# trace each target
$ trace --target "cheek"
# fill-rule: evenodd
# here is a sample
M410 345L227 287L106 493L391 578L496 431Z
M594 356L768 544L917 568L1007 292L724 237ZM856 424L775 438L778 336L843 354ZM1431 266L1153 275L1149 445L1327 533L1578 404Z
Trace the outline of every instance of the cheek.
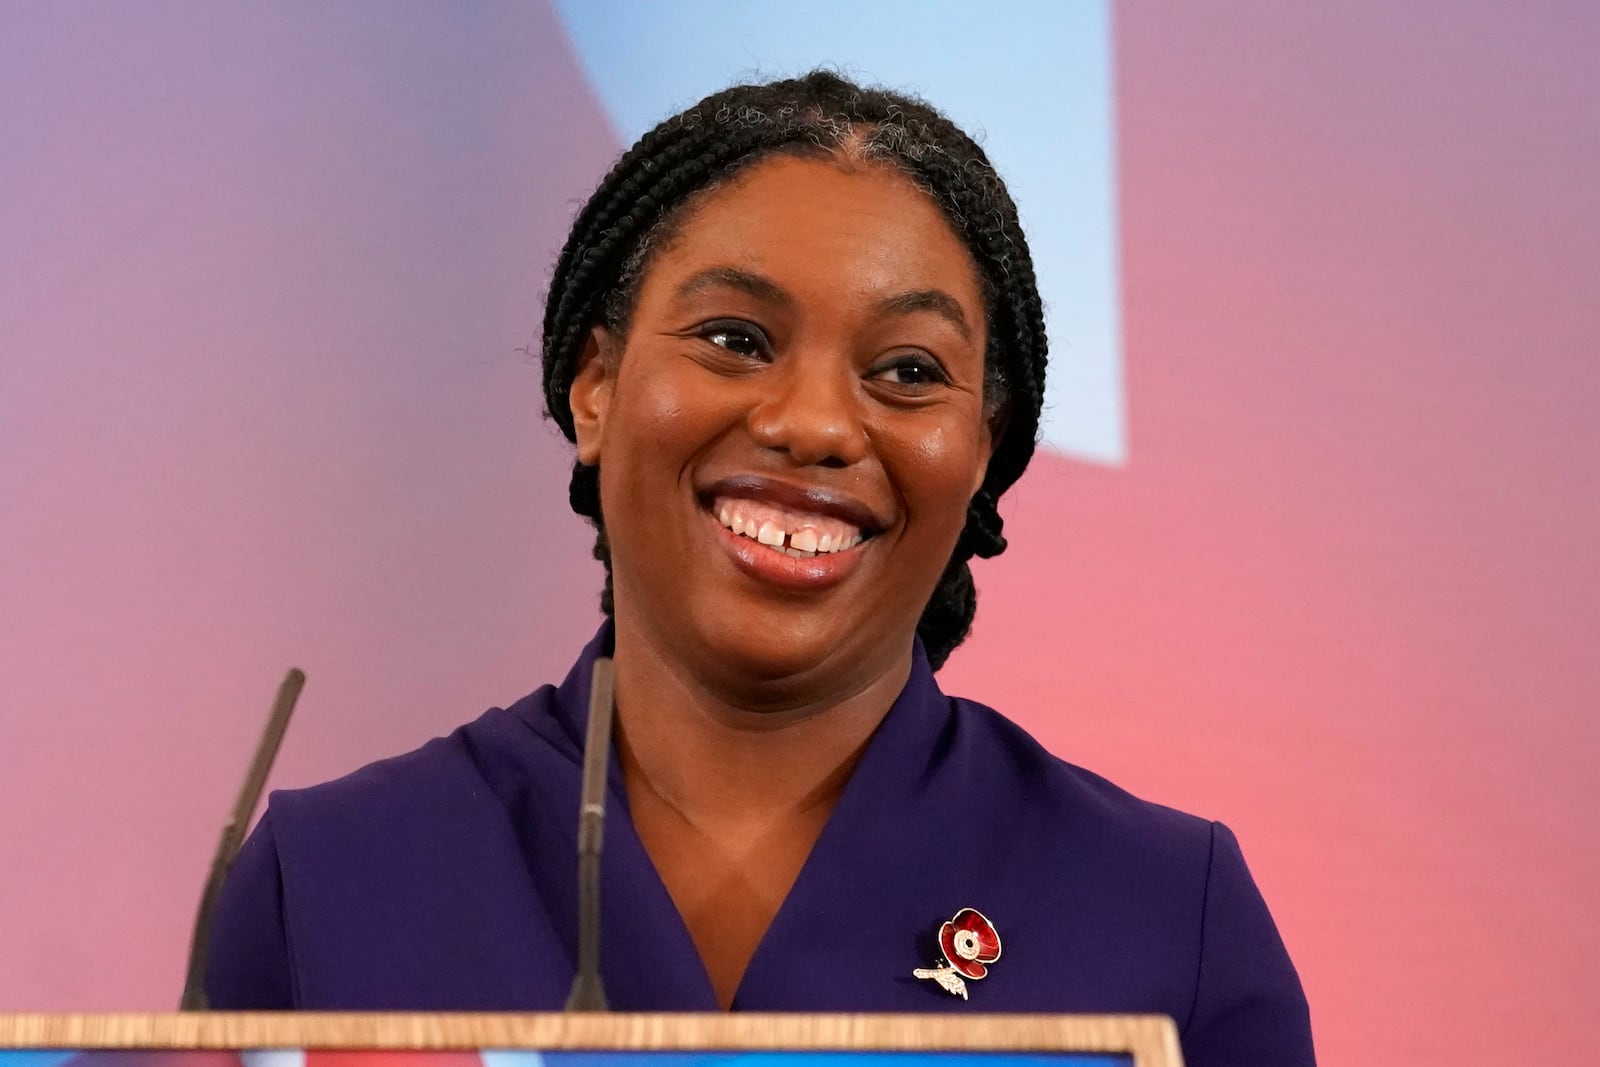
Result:
M964 525L969 500L987 457L978 428L941 422L905 438L896 455L896 466L900 472L898 478L910 517L915 524L952 542Z
M624 360L602 438L601 463L603 481L631 494L656 495L669 489L700 452L724 432L733 416L691 367L674 366L672 361L662 361L629 354Z
M619 384L616 409L617 416L616 437L628 441L628 448L642 442L646 443L664 434L670 437L680 433L688 398L682 389L674 388L673 383L664 377L650 380L624 378Z

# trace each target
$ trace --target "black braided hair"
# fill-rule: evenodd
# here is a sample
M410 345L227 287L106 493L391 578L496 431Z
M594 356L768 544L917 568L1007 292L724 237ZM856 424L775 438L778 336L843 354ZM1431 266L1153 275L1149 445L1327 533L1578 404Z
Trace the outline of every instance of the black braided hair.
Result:
M552 275L543 322L542 360L546 410L570 441L576 439L568 394L588 335L598 323L625 334L637 290L652 256L698 199L759 159L779 153L893 165L937 202L978 266L986 307L988 333L984 397L998 440L981 487L969 504L966 526L916 629L936 670L969 632L977 600L968 560L998 555L1006 547L997 500L1021 475L1033 455L1043 397L1047 350L1042 309L1031 259L1014 203L981 148L945 116L917 98L877 88L864 88L821 69L799 78L731 87L660 123L623 155L580 211ZM613 612L610 552L602 520L598 468L577 462L568 488L572 509L596 525L595 557L605 565L607 578L600 604L608 615Z

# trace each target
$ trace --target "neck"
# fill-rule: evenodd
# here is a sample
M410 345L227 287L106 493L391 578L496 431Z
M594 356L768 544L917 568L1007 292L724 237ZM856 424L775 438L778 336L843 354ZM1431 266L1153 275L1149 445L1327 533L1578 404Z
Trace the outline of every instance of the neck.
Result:
M835 678L814 683L801 675L746 685L703 676L656 647L642 631L618 619L615 654L618 751L630 796L644 788L694 826L752 824L832 807L871 736L903 688L910 671L910 648L893 669L865 679Z

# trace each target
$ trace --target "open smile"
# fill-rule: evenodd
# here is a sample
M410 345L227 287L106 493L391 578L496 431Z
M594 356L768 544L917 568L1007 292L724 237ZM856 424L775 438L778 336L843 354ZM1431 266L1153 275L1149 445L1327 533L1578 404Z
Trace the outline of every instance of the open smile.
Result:
M796 558L810 558L846 551L859 545L864 538L860 527L829 516L798 512L762 502L735 498L718 498L713 502L712 511L722 525L734 533Z
M721 543L739 570L764 582L796 590L819 590L843 580L860 564L867 544L882 527L875 515L862 504L819 490L796 487L756 477L720 481L701 496L701 504Z

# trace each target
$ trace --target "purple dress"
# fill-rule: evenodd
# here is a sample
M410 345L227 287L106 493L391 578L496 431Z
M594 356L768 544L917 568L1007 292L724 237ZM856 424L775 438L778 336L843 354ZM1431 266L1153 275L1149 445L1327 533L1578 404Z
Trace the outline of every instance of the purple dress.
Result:
M907 685L876 733L742 979L732 1007L752 1011L1163 1012L1176 1020L1189 1067L1295 1066L1314 1063L1307 1005L1292 963L1228 828L1143 801L1051 754L991 708L941 694L919 646ZM559 1010L572 980L576 950L576 829L580 771L591 663L611 645L608 625L585 650L566 679L406 754L313 789L276 792L226 885L213 938L207 990L214 1008L349 1010ZM614 758L602 875L602 974L613 1009L716 1011L712 988L689 934L632 827ZM966 907L988 916L1002 941L1000 957L962 999L912 971L935 966L941 924Z

